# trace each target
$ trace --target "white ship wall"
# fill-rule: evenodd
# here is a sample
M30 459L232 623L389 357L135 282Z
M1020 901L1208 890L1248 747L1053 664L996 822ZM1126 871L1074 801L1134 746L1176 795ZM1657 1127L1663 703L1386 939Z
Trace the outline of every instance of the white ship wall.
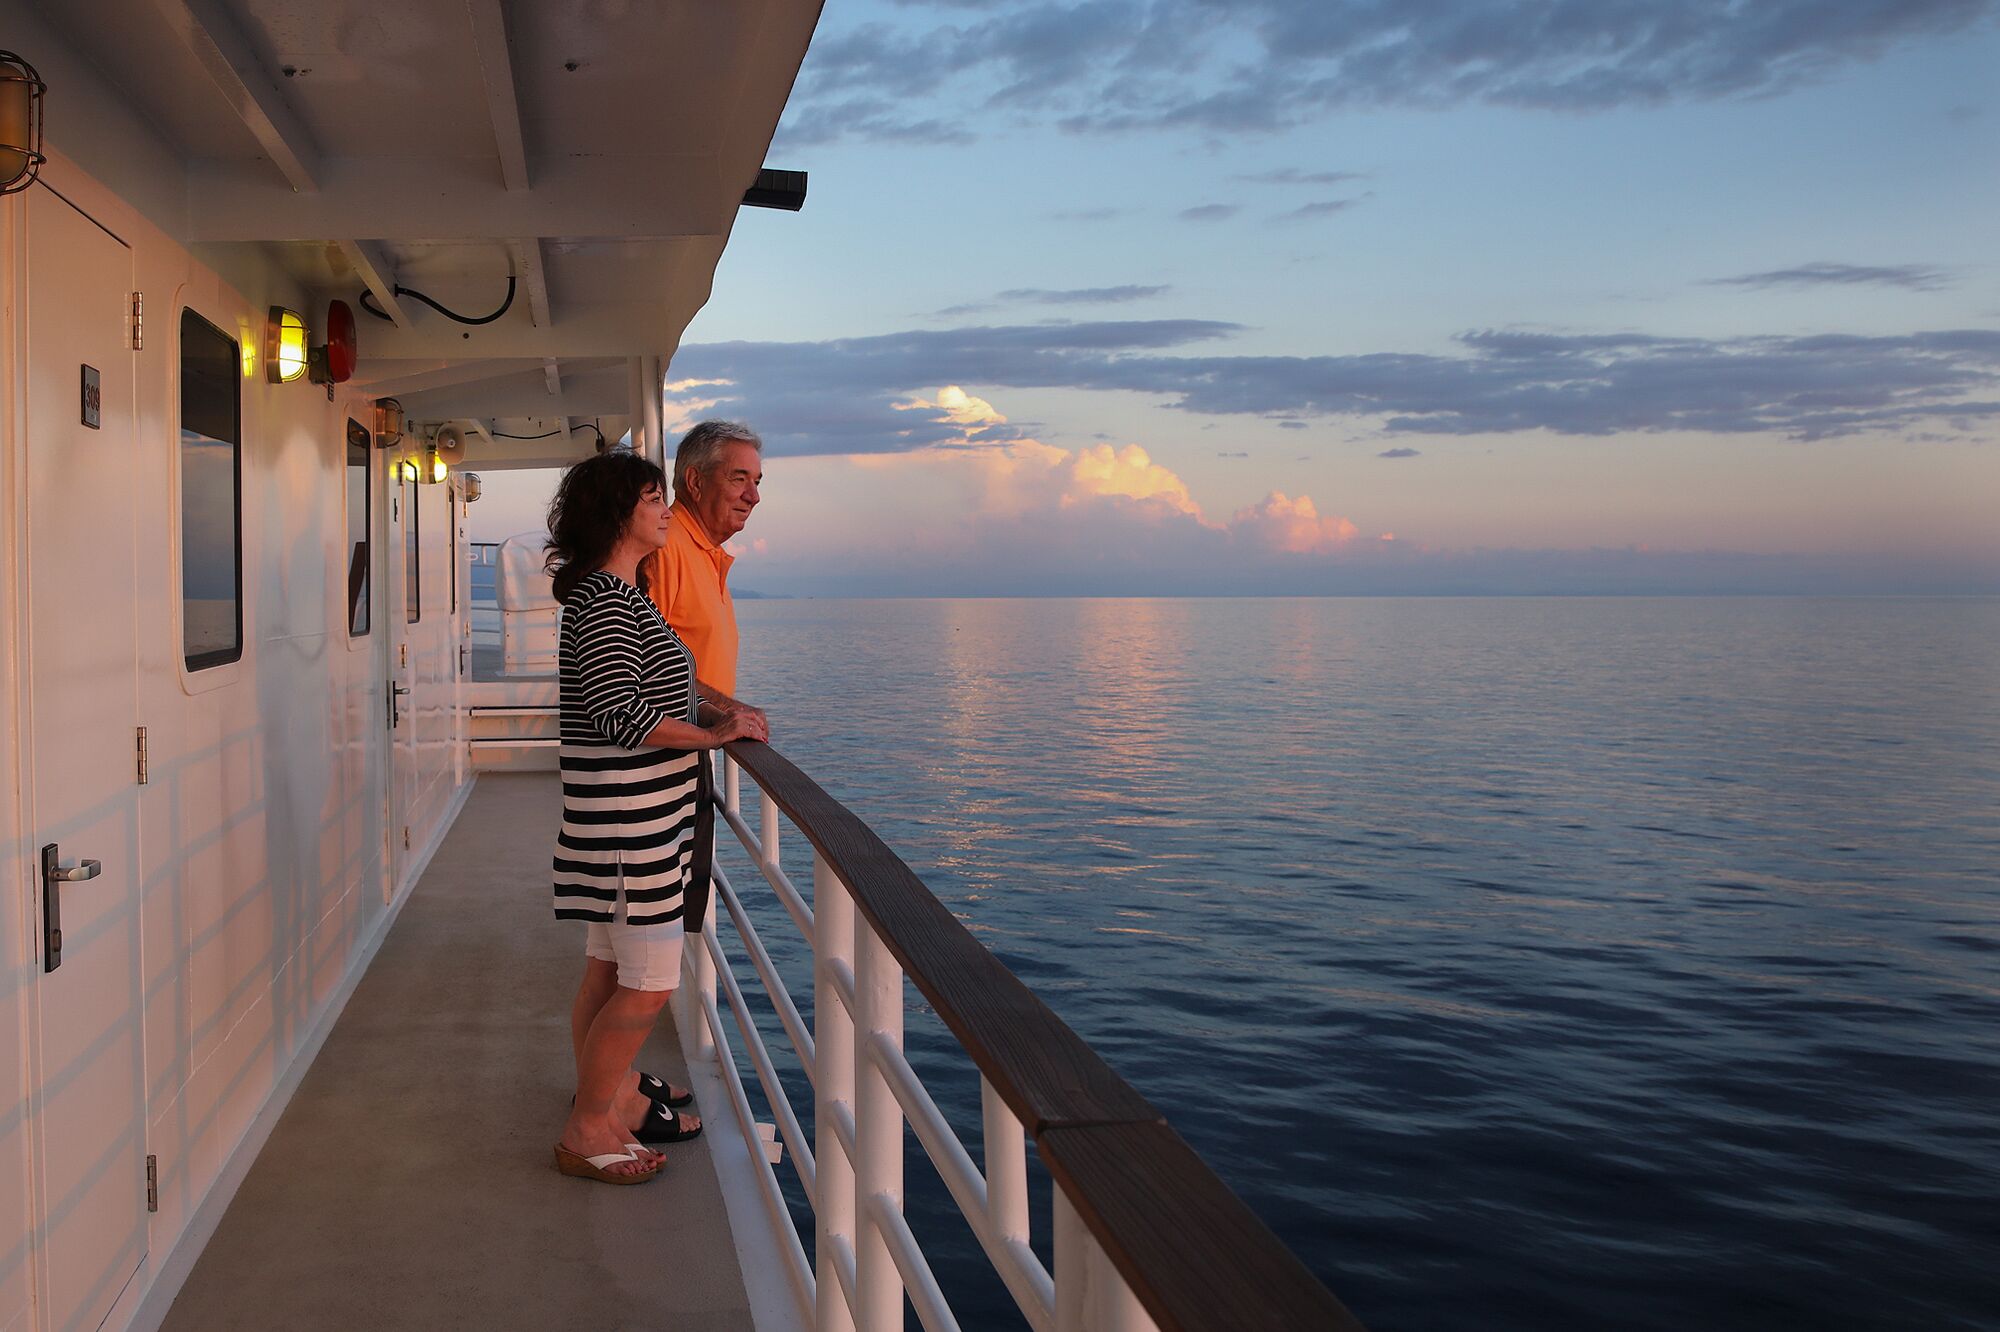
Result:
M264 309L273 302L324 315L261 256L198 259L69 158L53 151L43 179L132 249L145 307L145 347L133 355L135 422L126 468L100 480L133 496L138 597L104 600L100 570L74 569L76 614L132 615L137 645L137 712L148 738L150 781L136 788L138 917L110 923L137 936L144 1120L102 1124L105 1141L143 1132L143 1152L157 1157L158 1211L148 1218L142 1261L107 1251L101 1276L113 1328L129 1322L163 1272L185 1271L220 1198L247 1164L246 1139L356 976L453 811L468 779L458 698L466 591L462 569L453 608L453 557L463 558L462 511L447 487L390 482L395 452L375 451L371 633L350 641L346 621L345 421L372 422L366 397L300 382L267 386L260 367ZM0 1329L62 1326L69 1320L44 1297L49 1237L73 1217L75 1199L50 1182L78 1174L76 1161L52 1172L42 1150L51 1115L79 1113L51 1082L128 1075L117 1032L85 1033L61 1069L42 1039L49 1022L41 954L37 797L30 780L28 621L22 606L28 563L22 294L27 274L60 241L27 233L25 204L15 195L0 201L0 365L6 402L0 413L0 840L7 870L0 914ZM241 382L244 652L239 662L190 674L181 662L178 475L179 330L182 308L194 310L259 356ZM423 618L404 623L401 519L408 504L421 506ZM393 673L411 688L400 730L387 726L387 683ZM86 1168L76 1190L129 1187L144 1207L144 1179L104 1181ZM102 773L105 800L128 798L137 777L129 770ZM66 859L92 852L65 844Z

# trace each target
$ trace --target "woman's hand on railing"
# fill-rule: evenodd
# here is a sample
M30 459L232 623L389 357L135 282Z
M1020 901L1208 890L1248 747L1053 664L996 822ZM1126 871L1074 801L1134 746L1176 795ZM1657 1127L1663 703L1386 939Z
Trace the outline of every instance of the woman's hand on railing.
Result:
M768 727L762 713L751 709L742 709L727 713L705 730L710 739L704 748L719 748L738 739L763 742L768 740Z

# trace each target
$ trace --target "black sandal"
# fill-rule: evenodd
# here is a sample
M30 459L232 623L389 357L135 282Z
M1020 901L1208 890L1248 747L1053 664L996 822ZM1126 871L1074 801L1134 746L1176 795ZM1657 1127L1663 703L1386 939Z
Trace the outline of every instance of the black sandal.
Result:
M652 1100L669 1107L680 1107L692 1104L695 1096L691 1090L675 1095L670 1095L671 1085L664 1080L650 1074L641 1072L638 1076L638 1090Z
M697 1125L691 1129L684 1126L682 1115L658 1101L651 1104L640 1126L632 1131L635 1138L642 1144L669 1143L683 1141L699 1136L703 1126Z
M694 1102L694 1093L690 1090L675 1096L668 1095L670 1084L653 1075L641 1072L637 1075L639 1092L650 1100L670 1108L687 1106ZM574 1106L576 1098L573 1094L570 1104Z

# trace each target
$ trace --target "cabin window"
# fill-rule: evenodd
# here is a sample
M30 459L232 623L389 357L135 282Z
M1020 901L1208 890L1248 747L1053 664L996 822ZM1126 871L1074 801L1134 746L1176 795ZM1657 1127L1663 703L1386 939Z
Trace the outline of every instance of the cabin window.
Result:
M348 537L347 587L348 631L351 638L366 636L370 631L370 511L372 491L372 436L367 427L350 418L346 424L346 522Z
M183 649L186 668L194 671L236 661L243 655L240 391L241 360L237 343L191 310L184 310L180 330L180 461Z
M413 481L406 484L405 527L406 621L412 624L419 623L421 616L420 520L422 487Z

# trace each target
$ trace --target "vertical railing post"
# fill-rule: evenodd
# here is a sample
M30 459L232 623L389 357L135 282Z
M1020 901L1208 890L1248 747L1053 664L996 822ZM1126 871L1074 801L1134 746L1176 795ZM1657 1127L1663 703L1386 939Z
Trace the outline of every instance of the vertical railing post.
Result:
M741 768L725 749L722 760L724 776L723 787L725 808L739 816L741 807L740 792Z
M989 1219L993 1232L1002 1239L1026 1244L1030 1237L1030 1219L1026 1175L1026 1145L1024 1128L989 1081L981 1076L984 1163Z
M1087 1306L1089 1269L1088 1254L1088 1235L1083 1223L1061 1188L1053 1191L1053 1270L1056 1332L1083 1332Z
M693 1026L679 1029L692 1032L690 1059L714 1059L717 1055L714 1037L706 1018L707 1001L713 1002L717 988L717 978L713 959L706 945L707 939L714 936L716 925L712 910L699 935L686 937L684 941L683 992L676 1014L677 1023L684 1020ZM692 975L687 975L691 965Z
M859 1217L856 1268L856 1321L860 1332L899 1332L904 1325L902 1280L884 1235L869 1215L870 1201L879 1197L893 1210L902 1210L904 1114L888 1081L869 1053L870 1046L881 1041L900 1049L903 1041L903 972L869 922L857 910L854 925L857 1000L855 1197Z
M855 1173L836 1123L840 1111L854 1112L855 1024L832 979L836 963L853 964L853 902L832 868L816 852L813 865L814 955L815 1121L814 1147L817 1164L817 1205L815 1213L816 1332L852 1332L855 1326L839 1269L854 1258L856 1236Z
M780 867L780 833L779 810L776 800L766 791L762 796L761 808L760 847L764 864L774 871Z
M1094 1238L1060 1187L1054 1190L1055 1332L1157 1332L1157 1327L1123 1277Z

